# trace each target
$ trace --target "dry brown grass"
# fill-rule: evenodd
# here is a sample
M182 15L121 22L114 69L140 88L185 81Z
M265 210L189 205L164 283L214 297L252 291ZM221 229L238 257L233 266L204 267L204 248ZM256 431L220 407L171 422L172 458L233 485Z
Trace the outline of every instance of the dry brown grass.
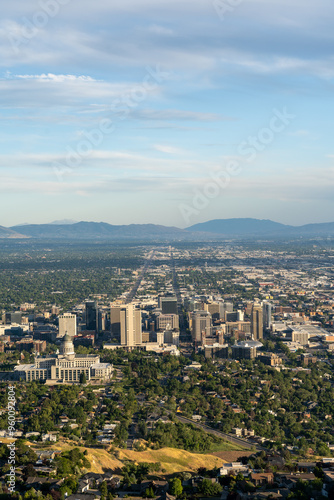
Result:
M50 448L60 451L67 451L75 447L79 448L82 452L87 451L87 458L91 464L90 472L101 473L107 469L111 469L117 473L124 465L124 461L129 460L138 463L143 462L152 463L161 462L161 468L165 470L160 474L170 474L183 471L196 471L200 467L205 467L209 469L216 467L220 467L225 461L221 457L210 454L196 454L183 450L171 448L163 448L159 450L148 450L139 452L132 450L117 449L112 452L106 450L94 448L88 448L74 444L60 441L49 446ZM36 443L31 447L38 449Z

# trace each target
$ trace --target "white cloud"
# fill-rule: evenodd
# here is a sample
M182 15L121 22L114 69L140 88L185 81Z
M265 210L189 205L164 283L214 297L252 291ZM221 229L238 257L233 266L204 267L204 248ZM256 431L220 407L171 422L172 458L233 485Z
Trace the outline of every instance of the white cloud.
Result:
M174 35L174 31L170 29L160 25L154 24L149 27L149 31L154 34L164 36L170 36Z
M312 135L310 131L301 129L302 130L297 130L293 132L292 131L289 135L296 137L308 137Z
M156 145L155 144L154 149L160 152L173 155L182 154L185 152L182 149L167 145Z
M233 120L233 118L223 116L215 113L211 113L191 111L174 109L156 110L150 109L138 109L131 113L133 117L145 120L173 121L183 120L184 121L202 121L207 122L225 120Z
M46 108L52 108L61 106L86 107L91 113L92 109L90 106L95 104L103 110L108 111L111 115L111 107L116 99L121 100L141 88L142 82L109 82L95 79L89 76L82 76L57 74L25 75L21 74L13 77L0 79L0 104L5 108L24 108L37 107L37 109ZM163 89L158 85L154 89L147 91L145 100L153 96L159 95ZM102 101L103 105L99 104L98 101Z
M26 80L32 80L52 82L62 83L65 82L94 82L98 81L89 76L79 75L80 76L72 75L59 75L48 73L49 74L33 75L14 75L14 79L15 78Z

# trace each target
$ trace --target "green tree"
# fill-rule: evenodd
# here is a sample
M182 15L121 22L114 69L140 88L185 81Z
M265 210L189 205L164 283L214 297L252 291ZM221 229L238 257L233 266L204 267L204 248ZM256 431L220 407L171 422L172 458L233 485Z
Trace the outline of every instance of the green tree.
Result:
M155 496L154 491L152 487L145 489L144 497L149 498L155 498Z
M208 479L204 479L200 485L199 488L201 492L202 493L207 496L216 496L220 494L222 490L221 484L217 483L213 483Z
M106 481L103 481L100 486L101 495L105 497L106 497L108 493L108 489Z
M182 495L183 489L181 481L179 478L173 478L170 482L169 484L170 494L174 496L179 497Z

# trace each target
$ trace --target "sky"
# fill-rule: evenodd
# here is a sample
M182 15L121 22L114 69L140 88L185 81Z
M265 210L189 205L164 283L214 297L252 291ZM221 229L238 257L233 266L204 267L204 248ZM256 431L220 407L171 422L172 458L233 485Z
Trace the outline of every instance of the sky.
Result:
M126 0L119 2L107 0L17 0L3 3L0 24L0 225L8 227L24 223L46 223L61 219L100 221L116 224L151 223L182 227L212 219L251 217L298 225L309 223L334 221L334 144L333 139L334 91L334 3L330 0Z

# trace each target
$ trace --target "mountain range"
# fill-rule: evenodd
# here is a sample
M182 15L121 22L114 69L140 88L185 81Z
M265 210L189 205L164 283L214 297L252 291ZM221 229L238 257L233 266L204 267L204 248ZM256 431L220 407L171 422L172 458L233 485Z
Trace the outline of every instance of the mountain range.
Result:
M61 221L48 224L25 224L8 228L0 226L0 238L16 238L82 240L158 240L162 241L175 240L211 240L229 238L247 238L268 237L272 238L297 237L334 237L334 223L321 223L298 226L287 225L268 220L245 218L236 218L232 219L218 219L193 225L185 229L152 224L113 225L102 222L79 222Z
M0 226L0 238L29 238L29 236L28 235L24 235L13 229Z

